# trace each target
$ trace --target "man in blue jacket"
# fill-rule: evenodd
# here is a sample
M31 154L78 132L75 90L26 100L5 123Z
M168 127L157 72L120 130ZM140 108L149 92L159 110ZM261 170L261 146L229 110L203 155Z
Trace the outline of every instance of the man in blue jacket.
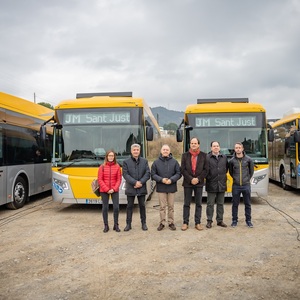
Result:
M140 144L132 144L131 147L131 157L127 159L123 162L123 168L122 170L123 176L126 181L125 189L125 193L127 196L127 211L126 226L123 231L128 231L132 229L131 225L132 221L133 208L134 204L135 197L137 197L140 211L140 217L142 225L142 229L145 231L148 230L146 223L146 209L145 204L147 192L147 188L146 183L150 178L150 170L148 162L145 158L140 157Z
M251 221L251 185L250 180L253 175L254 171L254 164L251 158L244 153L244 148L242 143L239 142L235 144L234 150L235 152L233 157L229 162L229 173L233 179L232 192L232 222L231 226L236 228L238 221L238 208L240 201L240 196L242 193L245 207L245 212L246 224L249 228L253 228L253 225Z
M171 230L176 230L176 227L174 223L174 204L175 194L177 191L177 181L181 178L180 167L178 161L174 159L171 153L169 145L163 145L161 149L161 153L158 159L153 162L151 169L151 176L154 181L156 181L156 190L158 195L160 207L160 223L157 229L159 232L165 227L165 223L168 222L168 225ZM168 206L168 217L166 217L166 209Z

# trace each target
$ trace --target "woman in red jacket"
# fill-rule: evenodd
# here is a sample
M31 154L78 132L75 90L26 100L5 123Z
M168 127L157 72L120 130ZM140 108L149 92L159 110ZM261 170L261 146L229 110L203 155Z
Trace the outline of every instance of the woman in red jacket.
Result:
M102 201L102 213L104 224L104 228L103 232L109 232L108 218L109 200L111 197L113 205L114 220L114 224L113 231L120 232L118 221L119 213L119 189L121 182L122 176L120 167L116 160L116 155L114 151L110 150L106 152L104 164L99 167L98 172L98 180L100 187L100 193Z

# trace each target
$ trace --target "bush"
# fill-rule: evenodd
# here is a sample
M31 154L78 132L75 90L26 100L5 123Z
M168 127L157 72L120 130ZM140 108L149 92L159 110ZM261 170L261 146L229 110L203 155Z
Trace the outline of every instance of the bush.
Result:
M170 136L168 137L163 137L156 140L148 143L148 158L151 160L158 158L162 146L166 144L169 145L172 154L174 158L179 159L181 158L182 150L183 147L182 142L177 142L175 136Z

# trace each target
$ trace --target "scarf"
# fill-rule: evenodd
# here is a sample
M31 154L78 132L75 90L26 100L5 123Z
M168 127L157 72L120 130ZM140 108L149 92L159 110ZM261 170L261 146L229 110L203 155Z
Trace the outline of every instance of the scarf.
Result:
M191 155L192 171L194 175L196 171L197 157L199 155L200 151L200 149L196 150L198 151L192 151L190 148L189 152Z

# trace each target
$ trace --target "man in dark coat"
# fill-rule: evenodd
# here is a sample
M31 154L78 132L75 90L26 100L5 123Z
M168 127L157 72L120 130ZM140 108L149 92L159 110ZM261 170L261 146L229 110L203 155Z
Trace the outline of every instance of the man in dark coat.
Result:
M183 224L181 229L184 231L188 229L189 223L190 210L190 206L192 199L192 195L194 192L195 204L195 214L194 218L195 222L195 228L198 230L203 230L200 224L201 223L202 205L202 197L204 182L208 169L208 163L206 158L207 154L201 151L200 150L200 143L199 139L194 137L190 141L190 150L182 154L181 165L181 173L183 176L184 197L183 214Z
M240 201L241 193L243 196L243 200L245 208L245 217L246 225L250 228L254 228L251 219L251 185L250 181L254 173L254 164L252 159L244 152L244 148L242 142L238 142L235 144L234 151L235 151L234 156L230 159L229 164L229 172L233 179L232 192L232 222L231 226L236 227L238 223L238 208Z
M148 230L146 223L146 209L145 204L147 192L147 188L146 183L150 178L150 170L148 162L145 158L140 157L140 144L133 144L131 147L131 157L127 159L123 162L123 167L122 171L124 179L126 180L125 187L125 193L127 196L127 211L126 226L123 231L128 231L132 229L131 225L132 221L132 216L135 197L137 196L140 212L140 217L142 225L142 229L145 231Z
M160 232L165 226L167 220L170 230L176 230L176 227L174 223L174 204L175 194L177 191L177 181L181 178L180 167L178 161L174 159L170 151L170 147L167 145L163 145L161 149L161 153L158 159L153 162L151 169L151 176L154 181L156 181L156 190L158 195L160 207L160 223L157 229ZM168 218L166 218L166 209L168 206Z
M214 209L214 205L216 202L216 215L217 225L223 227L228 227L223 221L224 209L224 204L225 192L227 189L227 179L228 163L226 155L220 153L220 147L219 142L215 141L211 141L211 152L207 156L209 168L206 178L207 205L206 211L207 219L207 223L206 228L212 228Z

